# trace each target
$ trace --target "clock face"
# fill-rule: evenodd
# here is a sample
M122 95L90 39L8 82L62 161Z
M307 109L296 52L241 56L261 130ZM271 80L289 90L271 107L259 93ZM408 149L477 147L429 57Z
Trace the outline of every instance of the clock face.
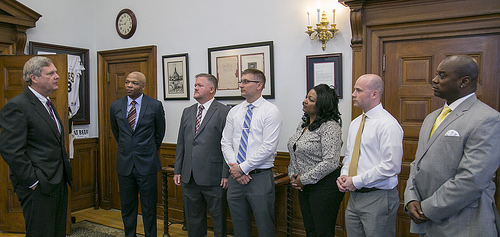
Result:
M125 35L131 32L132 28L132 19L130 15L126 13L123 13L123 14L119 16L118 23L118 30L124 35Z
M131 10L127 9L122 9L118 14L116 20L116 29L119 36L125 39L127 39L131 37L135 32L137 23L136 18L134 14Z

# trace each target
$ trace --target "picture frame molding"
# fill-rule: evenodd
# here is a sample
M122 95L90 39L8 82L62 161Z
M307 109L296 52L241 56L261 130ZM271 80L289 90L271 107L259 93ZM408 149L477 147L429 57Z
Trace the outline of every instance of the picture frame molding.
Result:
M220 79L217 70L217 59L225 57L237 57L237 75L236 80L241 81L241 73L244 69L244 68L241 62L243 58L258 57L262 54L262 63L263 71L266 76L266 84L262 96L267 99L275 99L274 76L274 54L273 41L263 41L265 42L260 42L241 44L208 48L208 69L209 73L217 77L220 83ZM220 88L215 96L216 99L223 100L243 100L239 87L236 89L228 89L225 94L221 94L221 90ZM233 53L229 56L218 56L218 54L225 54ZM257 51L259 47L263 47L263 51ZM256 65L259 63L253 63Z
M37 55L39 51L59 54L63 54L76 55L81 57L82 63L85 68L80 78L79 93L80 107L77 113L73 116L72 120L74 125L83 125L90 124L90 114L89 87L89 73L90 69L89 64L89 49L73 47L39 42L29 41L29 55Z
M306 64L307 80L306 84L307 88L306 94L310 90L316 85L316 81L315 74L320 72L315 71L314 65L321 63L334 63L332 83L327 84L331 86L333 85L337 94L339 99L343 98L343 93L342 83L343 79L342 66L342 53L334 53L332 54L310 55L306 55Z
M179 54L167 55L162 56L162 64L163 80L163 84L164 100L190 100L189 79L189 62L188 53ZM181 58L183 78L182 83L183 88L185 89L182 95L173 95L170 93L168 93L169 80L168 72L169 74L168 67L168 63L175 63L175 62L179 63L179 58Z

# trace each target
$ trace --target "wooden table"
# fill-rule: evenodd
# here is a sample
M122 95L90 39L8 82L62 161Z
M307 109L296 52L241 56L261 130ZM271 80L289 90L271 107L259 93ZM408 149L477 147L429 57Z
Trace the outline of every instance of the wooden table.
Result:
M286 185L287 191L287 201L286 199L287 207L287 236L290 237L292 236L292 231L291 224L292 226L293 204L293 197L292 188L290 184L290 180L287 174L279 173L275 173L275 187L277 188ZM168 230L170 224L168 220L168 177L173 177L174 169L173 167L168 166L162 168L161 172L162 172L163 183L162 188L162 194L164 209L163 213L164 221L164 233L163 237L170 237Z

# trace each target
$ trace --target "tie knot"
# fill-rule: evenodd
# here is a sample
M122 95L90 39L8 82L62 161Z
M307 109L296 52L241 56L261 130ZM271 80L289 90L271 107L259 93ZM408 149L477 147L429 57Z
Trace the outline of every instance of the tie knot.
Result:
M249 110L252 110L255 106L251 104L249 104L248 107Z
M132 106L136 106L135 105L137 102L134 100L131 102Z
M444 107L441 113L442 114L449 114L447 113L451 112L451 108L447 106L445 107Z
M204 109L204 106L202 105L200 105L199 108L200 111Z

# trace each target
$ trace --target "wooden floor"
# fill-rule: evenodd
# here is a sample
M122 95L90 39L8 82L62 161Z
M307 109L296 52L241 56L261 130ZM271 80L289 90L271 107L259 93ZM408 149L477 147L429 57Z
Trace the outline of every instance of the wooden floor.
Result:
M76 218L76 222L86 220L124 230L123 229L123 223L121 218L121 214L119 210L108 210L100 209L96 210L92 208L71 213L73 214L71 216ZM181 237L188 236L186 231L182 231L182 224L171 224L169 230L170 236L175 237ZM158 236L163 236L163 220L158 219L157 224L158 232ZM0 237L24 237L24 234L4 233L0 233ZM143 225L141 216L139 216L138 221L138 225L137 230L139 234L144 234ZM208 236L213 237L213 231L208 231Z

